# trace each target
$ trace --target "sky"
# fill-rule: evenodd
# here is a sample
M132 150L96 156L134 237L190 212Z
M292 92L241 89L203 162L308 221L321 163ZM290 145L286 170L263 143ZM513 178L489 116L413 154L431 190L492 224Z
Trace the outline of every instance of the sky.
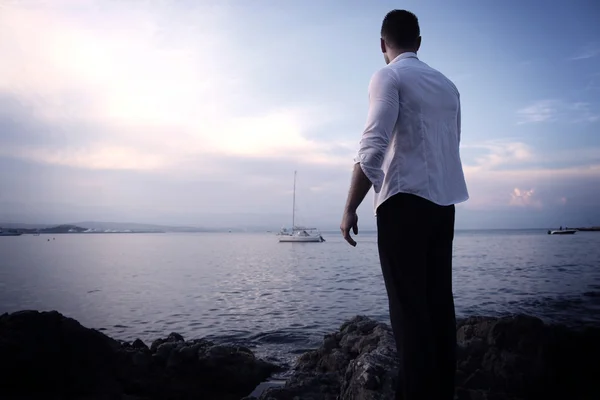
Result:
M288 2L261 0L180 1L86 0L20 1L0 0L0 222L63 223L89 220L215 227L261 224L276 228L291 224L293 175L297 169L297 216L300 223L326 229L338 227L367 110L367 88L371 75L385 64L379 46L381 20L393 8L405 8L418 15L423 40L419 58L454 81L462 95L462 158L471 199L457 206L457 228L516 228L600 225L600 23L600 3L594 0L552 1L319 1ZM359 209L359 228L374 228L372 192Z

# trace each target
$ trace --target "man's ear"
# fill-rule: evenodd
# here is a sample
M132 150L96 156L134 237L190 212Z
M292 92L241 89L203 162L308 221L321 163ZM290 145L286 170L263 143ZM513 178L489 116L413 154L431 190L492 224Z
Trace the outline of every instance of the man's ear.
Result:
M416 49L414 50L418 51L419 50L421 45L421 41L422 37L420 35L417 39L416 44Z
M386 53L387 51L385 41L382 37L380 40L380 44L382 53Z

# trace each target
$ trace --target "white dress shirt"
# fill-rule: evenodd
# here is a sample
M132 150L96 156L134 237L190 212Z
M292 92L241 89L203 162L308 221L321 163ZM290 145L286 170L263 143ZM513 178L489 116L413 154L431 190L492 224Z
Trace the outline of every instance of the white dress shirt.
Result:
M469 198L460 157L461 121L460 95L455 85L441 73L418 59L415 53L407 52L400 55L374 74L369 85L369 109L366 124L355 160L372 183L375 193L375 210L390 197L398 193L409 193L422 197L439 205L451 205L465 201Z

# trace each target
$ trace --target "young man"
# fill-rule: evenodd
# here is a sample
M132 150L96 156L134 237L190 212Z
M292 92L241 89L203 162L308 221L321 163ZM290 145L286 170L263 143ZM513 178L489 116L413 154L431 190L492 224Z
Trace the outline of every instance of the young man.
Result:
M453 83L441 73L419 60L416 54L422 44L417 16L405 10L393 10L384 17L381 32L381 47L387 66L374 73L369 86L369 111L354 168L350 190L341 225L342 235L353 246L357 246L349 231L358 232L356 210L372 186L375 193L375 211L377 220L379 257L389 301L390 318L397 346L400 368L397 387L397 400L452 400L454 396L454 381L456 365L456 327L452 283L452 261L455 211L454 204L468 200L468 195L459 152L461 129L461 113L459 92Z

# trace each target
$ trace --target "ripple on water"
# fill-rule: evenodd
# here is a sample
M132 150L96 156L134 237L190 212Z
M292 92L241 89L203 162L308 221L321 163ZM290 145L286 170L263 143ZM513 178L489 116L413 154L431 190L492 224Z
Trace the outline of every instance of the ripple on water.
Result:
M59 310L88 326L97 327L118 339L131 340L138 337L148 343L175 330L188 339L207 337L247 344L266 356L284 359L321 343L323 334L336 330L342 322L359 313L388 322L387 297L378 262L375 235L362 233L360 252L345 245L337 234L318 246L282 246L270 235L251 234L228 235L206 234L94 236L68 235L52 246L38 246L27 237L12 242L11 247L0 241L3 264L0 270L0 312L30 308ZM537 316L548 322L600 324L600 235L592 233L550 239L544 231L456 233L453 280L458 317L476 314L497 315L521 312Z

